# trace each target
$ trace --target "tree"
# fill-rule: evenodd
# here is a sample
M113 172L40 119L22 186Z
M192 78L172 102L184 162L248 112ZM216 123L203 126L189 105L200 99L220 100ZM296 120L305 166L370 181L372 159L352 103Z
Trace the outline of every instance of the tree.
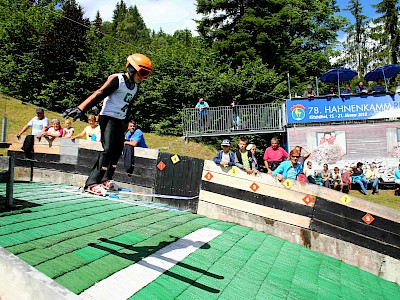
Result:
M377 4L372 6L376 8L376 12L383 15L374 20L375 27L373 33L372 37L379 42L376 48L376 56L380 61L384 61L388 63L397 64L400 53L400 28L399 17L400 9L398 5L399 1L397 0L383 0Z
M346 9L352 14L355 20L354 24L350 24L345 30L347 34L346 42L344 44L343 57L342 61L348 66L353 69L357 70L359 74L365 74L368 68L368 65L370 61L370 52L371 44L368 43L369 36L367 22L367 17L362 14L362 6L360 0L350 0L348 5Z
M148 42L150 38L150 30L146 26L143 19L140 14L135 4L134 8L133 6L129 7L123 18L121 17L116 28L116 35L124 41L136 42L139 41L144 42Z
M252 60L256 57L261 57L263 62L280 73L290 72L291 75L302 77L319 75L330 66L329 56L336 42L337 30L343 27L344 21L343 17L334 15L338 10L334 0L300 0L295 2L290 0L277 1L273 0L222 0L218 1L204 0L197 0L197 12L206 15L198 23L198 31L227 61L231 61L233 67L239 66L244 59Z

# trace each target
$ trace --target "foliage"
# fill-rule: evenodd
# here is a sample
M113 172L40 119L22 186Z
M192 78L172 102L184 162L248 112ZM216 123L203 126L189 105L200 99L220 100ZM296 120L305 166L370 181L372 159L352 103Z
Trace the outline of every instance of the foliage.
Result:
M137 120L145 131L154 131L158 133L181 135L182 109L194 107L199 97L204 97L211 106L228 106L233 97L238 98L241 104L251 104L282 101L288 96L286 79L289 72L293 91L302 92L305 85L331 67L330 57L336 44L336 33L345 23L338 10L334 0L300 0L296 1L256 0L243 1L239 0L197 0L197 11L204 14L204 18L198 21L200 36L193 36L189 30L178 30L171 36L161 30L150 32L136 6L129 6L122 0L116 4L112 22L104 22L98 11L92 23L85 18L82 9L76 0L61 0L62 9L55 9L55 3L47 0L34 1L20 0L0 0L0 91L28 102L61 112L66 108L76 106L101 86L111 74L125 71L126 57L135 52L144 53L152 59L154 67L151 77L142 83L129 117ZM262 147L265 137L251 137Z
M219 52L236 66L240 65L243 59L252 60L256 57L260 57L263 62L280 73L289 73L295 77L302 77L319 75L330 66L329 59L329 54L336 41L336 32L344 24L343 18L333 14L339 10L333 0L311 1L277 1L273 0L263 1L258 0L246 1L237 0L233 1L229 0L212 1L208 0L198 0L197 12L205 15L198 23L198 29L201 35Z
M376 5L372 5L376 8L377 13L382 14L382 15L374 20L375 27L374 28L372 38L380 42L376 44L375 51L379 60L388 63L397 64L400 53L400 22L399 17L400 9L398 4L398 0L383 0Z

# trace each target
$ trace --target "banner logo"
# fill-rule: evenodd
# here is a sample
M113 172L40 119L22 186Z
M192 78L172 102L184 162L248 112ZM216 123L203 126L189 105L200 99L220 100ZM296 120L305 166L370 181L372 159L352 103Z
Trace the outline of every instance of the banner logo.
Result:
M305 117L305 108L304 106L300 104L295 104L297 105L294 105L290 108L292 112L292 118L297 121L303 120Z

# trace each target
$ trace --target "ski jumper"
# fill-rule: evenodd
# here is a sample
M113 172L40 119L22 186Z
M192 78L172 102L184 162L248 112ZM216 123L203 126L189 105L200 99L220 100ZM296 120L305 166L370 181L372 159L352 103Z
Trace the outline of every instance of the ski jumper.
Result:
M133 98L138 89L138 84L132 83L133 87L129 88L128 78L123 74L115 74L110 76L101 89L96 92L79 106L83 111L86 111L103 100L103 105L100 113L99 122L101 133L101 141L103 150L99 155L98 159L91 172L85 184L85 188L91 185L100 183L112 179L116 166L122 152L124 144L124 132L126 128L125 119L128 111L131 106Z

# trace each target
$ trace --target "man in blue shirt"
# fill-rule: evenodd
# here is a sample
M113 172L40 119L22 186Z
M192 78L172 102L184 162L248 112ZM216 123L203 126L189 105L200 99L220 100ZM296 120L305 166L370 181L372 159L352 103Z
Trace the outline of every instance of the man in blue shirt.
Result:
M125 136L125 144L130 146L137 147L148 148L148 147L145 141L143 133L137 126L136 122L132 120L131 122L130 120L128 127L128 131Z
M199 130L206 131L207 123L207 118L208 112L207 110L209 107L208 103L205 100L204 102L204 98L199 98L199 102L196 104L195 108L199 110L198 115L198 122Z

